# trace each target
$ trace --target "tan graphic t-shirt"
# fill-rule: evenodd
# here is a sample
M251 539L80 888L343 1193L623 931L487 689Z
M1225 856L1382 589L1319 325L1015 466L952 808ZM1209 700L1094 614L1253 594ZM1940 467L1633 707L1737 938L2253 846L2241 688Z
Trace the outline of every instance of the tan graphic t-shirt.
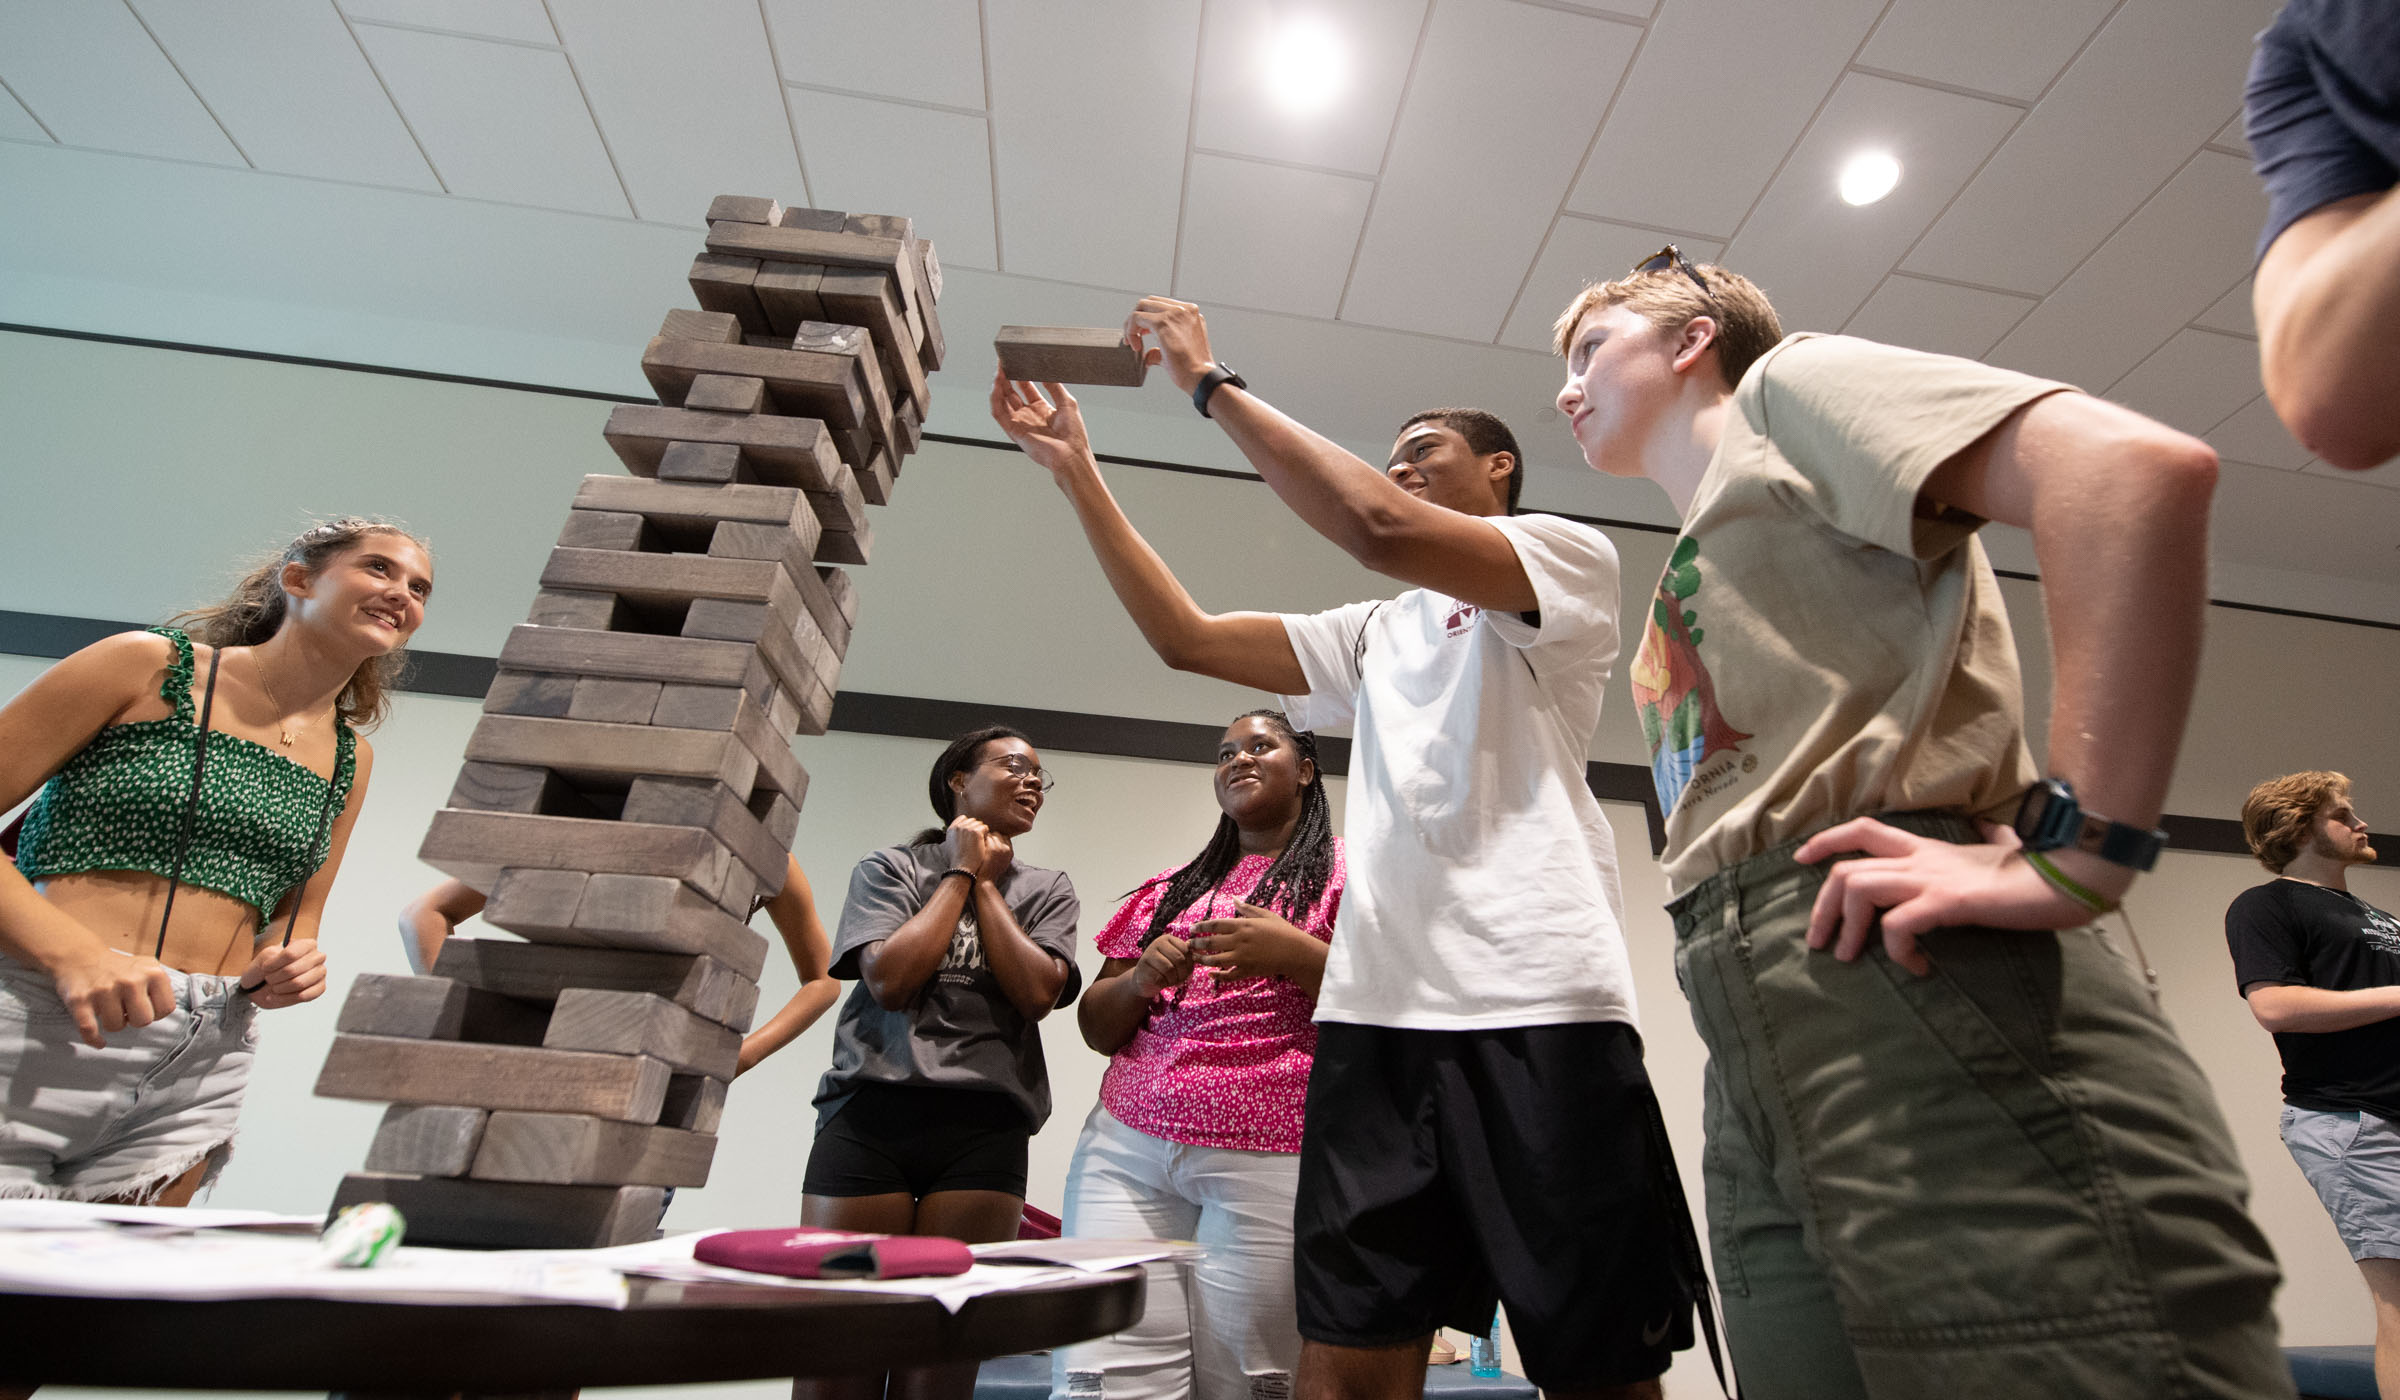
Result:
M1931 807L1995 813L2040 777L2023 739L2021 681L2010 625L1970 514L1920 515L1915 498L1932 471L2029 402L2069 386L1971 362L1839 336L1791 335L1752 366L1738 387L1720 441L1649 608L1630 678L1666 823L1665 872L1678 895L1723 867L1854 816Z

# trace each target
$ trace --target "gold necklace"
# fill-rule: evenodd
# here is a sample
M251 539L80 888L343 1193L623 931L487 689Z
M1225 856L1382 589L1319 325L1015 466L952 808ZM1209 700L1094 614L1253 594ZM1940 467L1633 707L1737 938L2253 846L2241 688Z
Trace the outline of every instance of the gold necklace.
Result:
M300 732L313 722L313 717L303 721L297 726L291 724L261 664L257 660L255 647L246 648L254 672L277 715L279 741L286 750L294 746Z

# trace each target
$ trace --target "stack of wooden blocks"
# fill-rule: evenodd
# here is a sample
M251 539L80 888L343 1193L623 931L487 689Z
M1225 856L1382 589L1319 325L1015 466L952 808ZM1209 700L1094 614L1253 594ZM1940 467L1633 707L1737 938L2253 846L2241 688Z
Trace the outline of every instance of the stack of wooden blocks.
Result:
M671 310L642 360L660 404L616 408L604 436L631 476L587 476L545 566L528 622L511 632L448 806L435 815L420 857L488 895L484 921L527 940L452 937L430 977L360 976L344 1006L317 1093L390 1103L362 1171L345 1177L334 1205L387 1200L403 1211L412 1243L584 1248L650 1237L669 1187L703 1185L769 944L746 925L756 899L780 888L807 781L789 739L826 730L856 604L844 566L866 564L871 537L863 506L887 502L903 457L920 442L930 372L942 363L939 261L905 218L780 207L773 199L724 196L710 206L707 248L689 275L703 311Z

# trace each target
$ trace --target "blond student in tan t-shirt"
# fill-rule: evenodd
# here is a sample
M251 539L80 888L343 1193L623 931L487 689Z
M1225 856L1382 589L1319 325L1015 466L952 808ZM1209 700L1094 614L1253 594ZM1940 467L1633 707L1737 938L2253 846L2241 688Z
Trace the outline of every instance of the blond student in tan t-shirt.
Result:
M1923 1396L1969 1386L1978 1396L2288 1396L2270 1308L2275 1264L2244 1208L2247 1187L2209 1088L2165 1024L2132 959L2093 922L2146 867L2197 669L2214 456L2199 442L2059 383L1849 338L1783 335L1765 295L1739 275L1667 249L1623 278L1586 289L1557 323L1569 375L1557 401L1593 468L1658 481L1684 517L1629 674L1665 817L1679 972L1711 1059L1705 1084L1710 1231L1736 1367L1749 1397ZM2026 749L2015 641L1976 528L1990 519L2029 527L2042 565L2055 680L2046 769Z

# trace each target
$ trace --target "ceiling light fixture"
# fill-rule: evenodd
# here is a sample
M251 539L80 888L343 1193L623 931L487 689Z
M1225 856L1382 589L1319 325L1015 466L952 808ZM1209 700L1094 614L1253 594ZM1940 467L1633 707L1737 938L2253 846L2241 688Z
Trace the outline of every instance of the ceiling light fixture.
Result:
M1889 152L1869 151L1853 156L1840 172L1837 188L1841 198L1850 205L1863 206L1879 201L1889 194L1899 181L1903 168Z
M1276 104L1293 115L1313 115L1330 106L1346 86L1347 56L1339 35L1330 24L1315 16L1297 16L1280 25L1265 55L1264 76L1267 91Z

